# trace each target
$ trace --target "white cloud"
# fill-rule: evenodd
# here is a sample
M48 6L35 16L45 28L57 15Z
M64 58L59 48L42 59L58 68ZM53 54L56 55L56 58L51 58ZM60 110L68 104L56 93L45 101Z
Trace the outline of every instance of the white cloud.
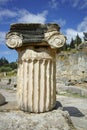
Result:
M82 22L78 25L77 30L80 31L87 32L87 17L85 17Z
M54 20L54 22L58 23L61 27L65 25L66 23L66 21L61 18L57 20Z
M52 9L56 9L58 6L58 1L56 0L51 0L49 1L49 5Z
M48 13L48 11L44 10L43 12L35 14L31 13L27 10L23 9L19 10L12 10L14 11L7 9L3 10L0 10L0 21L1 19L3 23L4 21L4 19L7 18L8 18L8 19L6 22L8 22L8 20L10 20L11 23L11 20L14 22L25 22L40 23L45 23L46 21L46 17ZM13 18L15 19L10 19L9 18Z
M0 0L0 3L1 5L6 3L12 0Z
M41 12L43 13L34 14L29 12L25 10L23 10L21 15L21 13L20 12L21 16L19 16L18 22L22 22L35 23L45 23L46 21L46 17L48 12L46 11Z
M6 33L4 32L0 32L0 44L3 44L5 41L5 37Z
M8 0L0 0L0 2L6 2L10 0Z
M77 8L82 9L87 8L87 0L73 0L72 3L73 8L74 7L79 7Z
M0 0L0 2L6 2L10 0L8 0Z
M3 19L6 17L12 17L10 18L15 17L17 16L17 13L14 11L7 9L3 9L5 10L0 10L0 18Z
M71 28L69 28L65 31L67 39L67 43L71 43L70 42L72 38L75 39L77 34L82 38L83 38L83 32L79 32L78 30L75 30Z
M87 0L83 0L83 2L81 6L80 5L80 9L82 9L87 8Z
M3 10L0 10L0 21L1 19L3 24L5 18L11 18L9 20L11 23L11 19L12 21L14 17L16 20L14 20L14 22L25 22L32 23L30 22L35 23L45 23L46 21L46 17L48 12L46 10L41 13L35 14L31 13L26 10L19 10L13 11L7 9ZM0 44L3 44L5 41L5 37L6 33L4 32L0 32ZM8 23L8 20L6 20L6 23Z
M72 6L75 7L77 7L79 3L79 0L73 0L72 2Z
M61 4L65 4L65 3L69 5L70 6L74 7L75 8L82 9L87 8L87 0L61 0Z
M61 0L61 3L64 4L66 3L67 4L70 6L75 7L78 5L80 0Z
M81 23L79 23L76 30L71 28L68 28L65 32L67 38L67 42L70 43L72 37L74 40L77 34L83 39L83 32L87 32L87 17L85 17Z

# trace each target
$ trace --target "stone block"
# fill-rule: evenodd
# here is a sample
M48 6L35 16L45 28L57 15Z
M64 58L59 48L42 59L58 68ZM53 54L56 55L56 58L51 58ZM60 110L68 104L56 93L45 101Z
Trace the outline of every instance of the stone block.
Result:
M5 104L6 100L5 102L5 98L0 92L0 105L1 105Z

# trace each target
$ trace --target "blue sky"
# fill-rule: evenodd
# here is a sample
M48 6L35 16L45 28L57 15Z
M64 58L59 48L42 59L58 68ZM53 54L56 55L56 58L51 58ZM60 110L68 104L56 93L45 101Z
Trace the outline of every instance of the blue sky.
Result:
M5 43L5 36L7 32L8 32L10 28L10 24L15 23L19 23L21 22L26 23L24 22L31 23L46 23L55 22L61 26L61 31L67 38L67 42L69 43L72 37L74 39L77 34L77 32L82 39L83 37L83 32L87 32L87 0L19 0L0 0L0 58L2 57L6 57L10 62L15 61L16 61L18 56L16 51L8 48Z

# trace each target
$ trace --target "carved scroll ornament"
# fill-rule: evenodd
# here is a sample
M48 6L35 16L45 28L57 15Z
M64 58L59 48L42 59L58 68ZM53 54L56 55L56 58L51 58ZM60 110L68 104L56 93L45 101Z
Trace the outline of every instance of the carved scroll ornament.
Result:
M63 46L66 40L66 38L61 34L57 31L51 31L53 32L49 32L45 33L45 38L48 43L51 47L52 48L59 48Z
M23 43L22 44L23 36L21 34L14 32L10 33L9 32L6 36L6 43L8 47L13 48L21 47Z
M12 24L12 29L10 31L6 36L6 43L8 47L13 48L17 48L23 46L36 44L37 45L41 45L43 41L43 45L50 46L52 48L59 48L63 46L66 40L65 36L61 34L59 30L59 26L54 24L50 24L44 25L35 26L35 24L31 25L33 24L17 24L19 25L14 24L13 26ZM21 26L19 29L18 26L21 25Z

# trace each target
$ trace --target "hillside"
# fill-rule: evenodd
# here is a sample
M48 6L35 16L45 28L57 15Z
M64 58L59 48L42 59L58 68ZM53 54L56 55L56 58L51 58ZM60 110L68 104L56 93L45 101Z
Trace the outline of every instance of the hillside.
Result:
M81 44L79 47L79 49L74 49L70 51L63 51L57 55L57 82L64 83L66 85L78 85L76 86L84 84L87 88L87 43L85 44Z

